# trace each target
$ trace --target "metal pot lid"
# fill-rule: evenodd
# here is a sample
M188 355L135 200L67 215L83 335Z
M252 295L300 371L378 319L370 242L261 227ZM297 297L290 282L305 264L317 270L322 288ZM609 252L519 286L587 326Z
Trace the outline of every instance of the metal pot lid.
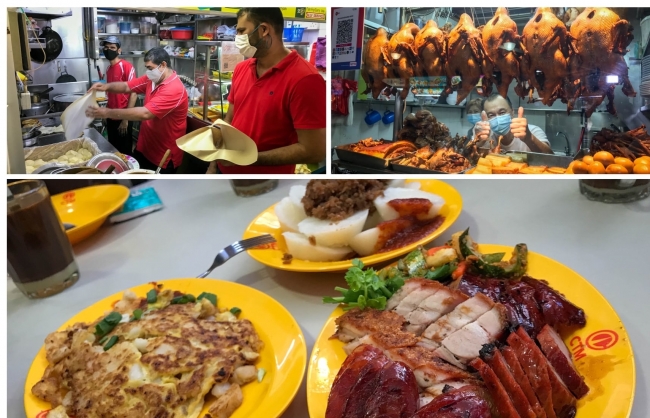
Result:
M60 171L64 169L70 167L66 165L61 163L48 163L36 169L31 173L34 174L54 174L54 171Z
M54 97L53 100L56 102L72 103L73 102L84 96L84 94L61 94Z
M102 171L106 171L111 165L115 166L113 173L121 173L130 169L130 167L120 158L114 154L110 153L102 153L97 155L92 158L87 162L86 166L96 168Z
M37 103L31 103L31 107L34 108L40 108L49 107L50 104L48 99L41 99L41 101Z

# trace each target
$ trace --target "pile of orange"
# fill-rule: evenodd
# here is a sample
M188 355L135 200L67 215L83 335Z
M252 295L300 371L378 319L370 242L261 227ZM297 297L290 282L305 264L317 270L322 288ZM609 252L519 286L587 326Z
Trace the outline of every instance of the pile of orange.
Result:
M578 174L650 174L650 157L644 156L637 158L633 161L627 158L621 157L615 157L610 153L606 151L600 151L592 156L588 155L579 160L573 161L567 170L567 173Z

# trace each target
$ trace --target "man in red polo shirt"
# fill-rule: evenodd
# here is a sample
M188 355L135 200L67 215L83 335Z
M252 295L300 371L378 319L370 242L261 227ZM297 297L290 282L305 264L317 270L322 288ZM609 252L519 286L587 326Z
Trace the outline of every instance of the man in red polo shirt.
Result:
M182 83L175 72L169 67L170 57L163 47L157 47L150 50L145 54L144 63L147 70L145 75L127 82L104 83L97 83L89 89L116 93L145 93L144 107L129 109L117 109L89 108L85 111L88 117L95 117L141 121L139 138L133 155L138 161L141 168L155 170L163 157L167 149L171 149L171 158L163 163L161 173L172 174L181 164L183 157L183 153L176 144L176 139L186 134L186 118L188 107L188 95Z
M132 64L127 61L120 59L121 49L121 44L119 38L115 36L110 36L101 42L103 49L104 55L109 61L110 65L106 72L107 82L127 82L135 78L135 71ZM124 120L117 120L108 118L106 122L109 142L121 153L131 155L133 148L132 121ZM108 99L107 107L111 109L125 109L134 107L137 99L137 94L133 93L129 94L121 94L107 93Z
M229 109L224 120L250 137L256 142L258 150L258 161L250 166L237 166L224 160L211 163L208 173L217 173L217 168L223 174L293 174L297 163L319 163L326 158L326 82L313 66L294 51L285 48L282 39L284 20L280 8L245 8L239 10L238 15L236 43L241 53L248 59L238 64L234 71L231 89L228 97Z

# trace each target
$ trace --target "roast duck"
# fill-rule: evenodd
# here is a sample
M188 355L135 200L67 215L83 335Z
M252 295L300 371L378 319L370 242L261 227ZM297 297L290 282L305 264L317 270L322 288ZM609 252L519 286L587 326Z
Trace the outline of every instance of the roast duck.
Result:
M567 300L543 281L526 276L516 279L494 279L467 272L447 286L433 280L412 277L387 301L385 310L353 308L336 319L337 331L332 337L344 343L343 349L348 355L333 382L327 405L326 418L359 418L368 417L397 418L460 418L523 417L574 418L578 400L588 394L589 388L575 367L569 351L557 330L566 328L569 333L586 325L584 311Z
M485 60L489 60L481 40L481 32L474 25L470 16L466 14L462 14L458 23L455 28L451 31L447 39L447 67L446 71L447 75L447 93L450 93L452 89L452 78L455 76L461 76L461 82L458 91L456 104L462 102L470 93L480 80L482 72L482 65ZM484 90L484 94L489 94L489 91Z
M516 88L517 94L524 99L528 94L529 102L532 102L533 88L536 90L543 104L551 106L557 98L564 98L564 84L567 79L569 68L568 64L570 43L570 36L564 23L547 7L539 7L534 15L524 28L522 36L522 42L524 53L521 64L521 81ZM528 82L528 87L524 87L524 82Z
M416 76L442 76L446 75L445 69L446 45L446 35L437 25L435 21L429 20L426 24L420 31L415 38L415 49L417 53L417 59Z
M367 94L371 91L373 99L377 99L382 91L388 86L382 81L388 77L388 69L385 65L389 62L386 58L388 43L388 34L385 29L379 28L374 36L369 39L365 46L363 53L363 64L361 68L361 75L366 84L367 88L362 94Z
M578 96L583 96L587 102L586 116L589 117L607 95L608 99L607 109L611 114L616 114L613 102L615 84L607 82L607 75L613 75L618 76L618 83L623 85L622 92L629 97L637 96L628 78L628 68L624 58L627 47L633 39L633 26L626 20L620 19L618 15L608 8L586 8L575 20L572 24L570 30L575 51L574 55L570 59L570 77L571 81L568 93L568 110L573 109L574 101Z
M517 28L516 24L509 16L507 9L503 7L499 7L496 12L494 17L486 23L481 32L483 46L489 59L484 61L484 67L485 75L491 83L495 84L498 92L502 97L507 97L509 86L514 79L519 80L520 76L520 66L519 59L514 51L502 48L505 43L512 43L520 47L520 38L517 32Z
M388 72L390 78L399 78L403 80L404 86L400 94L401 98L405 99L409 93L410 89L410 78L414 76L417 59L417 53L415 49L415 39L420 30L418 26L413 23L407 23L396 33L391 38L388 44L386 58L389 63Z

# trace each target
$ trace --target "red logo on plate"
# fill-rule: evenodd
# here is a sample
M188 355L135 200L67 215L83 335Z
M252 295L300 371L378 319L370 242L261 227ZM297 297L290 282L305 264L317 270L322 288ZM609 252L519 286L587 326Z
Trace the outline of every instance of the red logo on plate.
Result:
M595 332L588 336L586 340L586 344L590 349L597 350L604 350L608 349L612 347L618 342L619 338L618 334L614 331L610 330L601 330Z
M67 204L75 202L75 193L73 192L67 192L69 193L65 193L62 197L62 204Z

